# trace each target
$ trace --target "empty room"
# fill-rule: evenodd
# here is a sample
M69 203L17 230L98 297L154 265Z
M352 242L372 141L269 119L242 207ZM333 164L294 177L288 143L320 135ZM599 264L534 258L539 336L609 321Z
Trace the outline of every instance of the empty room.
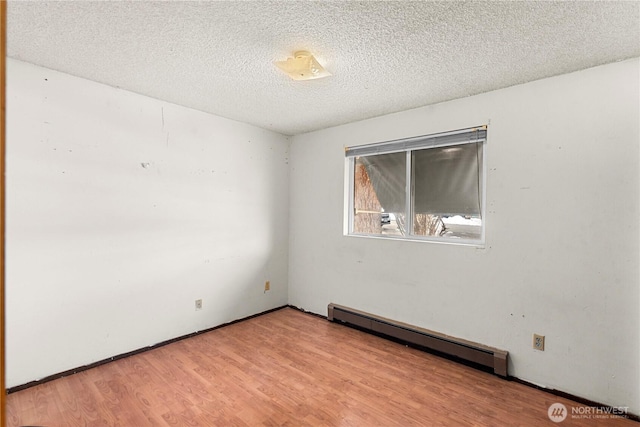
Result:
M0 366L1 426L542 426L638 426L640 411L640 1L499 2L417 1L279 1L11 1L2 3L2 235L2 362Z

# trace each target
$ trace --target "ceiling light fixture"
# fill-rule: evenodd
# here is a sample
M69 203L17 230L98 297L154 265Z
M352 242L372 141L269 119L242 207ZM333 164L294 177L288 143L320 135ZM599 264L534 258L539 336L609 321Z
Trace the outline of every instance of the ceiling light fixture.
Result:
M330 76L331 74L323 68L321 64L316 60L312 54L306 51L299 51L295 53L293 58L289 58L285 61L278 61L274 62L275 65L295 80L310 80Z

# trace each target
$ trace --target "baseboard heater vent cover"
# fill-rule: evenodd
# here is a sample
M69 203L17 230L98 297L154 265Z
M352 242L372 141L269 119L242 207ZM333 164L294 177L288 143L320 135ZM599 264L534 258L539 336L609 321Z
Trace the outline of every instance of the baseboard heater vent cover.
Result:
M449 336L439 333L388 319L376 315L331 303L328 307L328 320L340 322L356 326L364 330L370 331L429 349L464 360L494 369L494 373L503 377L507 377L508 352L483 345Z

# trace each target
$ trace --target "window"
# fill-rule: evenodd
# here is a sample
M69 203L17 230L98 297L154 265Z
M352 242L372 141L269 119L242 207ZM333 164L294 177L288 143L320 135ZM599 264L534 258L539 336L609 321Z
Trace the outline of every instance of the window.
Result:
M484 240L483 208L484 198L484 146L486 142L487 127L483 127L347 148L345 152L348 163L349 184L348 205L348 234L474 244L481 244Z

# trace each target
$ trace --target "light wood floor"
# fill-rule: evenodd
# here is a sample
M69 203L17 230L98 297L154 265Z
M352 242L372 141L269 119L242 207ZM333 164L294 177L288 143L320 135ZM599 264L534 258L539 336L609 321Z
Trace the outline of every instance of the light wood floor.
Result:
M11 394L7 398L7 427L27 425L55 427L80 426L443 426L621 426L638 427L638 423L624 419L572 419L570 414L563 423L555 424L548 420L547 410L552 403L561 402L569 409L583 405L386 340L348 328L290 308L286 308L57 380Z

